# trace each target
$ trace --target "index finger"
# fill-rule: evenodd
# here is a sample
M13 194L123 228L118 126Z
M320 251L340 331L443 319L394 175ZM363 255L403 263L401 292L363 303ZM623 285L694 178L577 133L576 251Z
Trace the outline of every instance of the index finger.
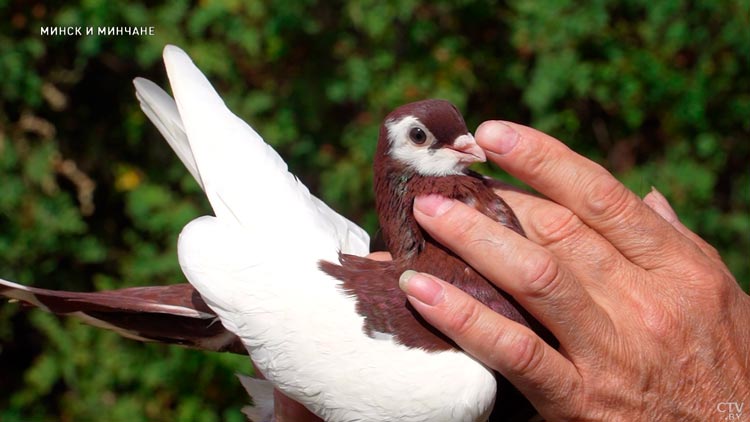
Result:
M529 329L496 313L469 295L453 285L428 274L406 271L400 278L399 285L405 291L410 302L429 323L450 337L464 350L486 365L498 371L512 383L542 412L556 406L560 412L559 403L565 403L564 395L570 394L574 386L580 383L580 376L571 361L555 350Z
M477 142L484 148L489 158L515 177L525 182L549 198L573 211L579 218L603 236L632 262L646 269L652 269L670 262L676 262L677 257L671 245L681 244L679 233L667 222L659 216L638 197L601 166L575 153L559 141L545 134L528 127L508 122L488 121L479 126L475 134Z

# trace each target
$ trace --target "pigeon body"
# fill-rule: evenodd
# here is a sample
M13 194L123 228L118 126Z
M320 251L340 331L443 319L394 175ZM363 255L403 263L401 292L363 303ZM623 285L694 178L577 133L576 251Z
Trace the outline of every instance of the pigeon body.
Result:
M381 129L374 167L376 200L383 236L394 261L381 262L368 259L369 238L364 231L317 199L288 171L285 163L252 128L228 110L212 86L181 49L167 45L164 59L175 100L150 81L136 78L137 95L144 110L204 190L216 215L200 217L187 225L178 238L178 258L190 285L155 287L140 298L151 304L149 310L158 313L172 306L193 324L181 334L142 330L122 322L141 311L135 291L57 294L0 280L0 293L55 312L73 313L105 323L125 335L142 340L164 340L212 350L239 351L241 343L257 367L273 385L327 421L484 421L490 416L497 389L493 372L466 354L419 318L398 287L398 278L405 269L429 272L453 283L503 315L527 325L535 325L511 300L464 262L421 231L411 212L415 196L434 193L461 200L523 235L522 228L508 206L495 195L485 178L466 169L472 163L484 160L484 154L466 128L460 113L448 101L430 100L404 105L387 116ZM221 341L201 342L195 332L202 330ZM172 288L172 303L158 303L166 288ZM126 305L116 302L119 296L132 299Z
M357 312L357 297L347 292L341 281L320 268L325 263L338 263L339 252L360 258L369 252L360 231L340 222L343 218L313 199L305 187L287 171L285 163L246 124L229 112L203 75L182 51L168 47L165 51L165 61L178 108L203 185L216 216L196 219L183 230L178 241L178 255L184 274L229 330L241 338L258 369L279 389L327 421L387 420L414 421L474 421L487 419L494 400L496 384L492 371L457 349L435 351L401 345L391 334L369 335L364 331L366 317ZM251 189L248 193L248 179L262 181ZM256 199L274 197L273 205Z
M504 316L530 327L529 316L521 313L511 298L500 291L461 259L428 236L419 226L412 212L413 200L420 195L437 194L462 201L522 235L523 229L508 205L494 193L486 178L465 168L470 164L486 160L483 152L477 145L456 108L445 100L426 100L401 106L387 116L381 128L374 166L376 203L382 234L393 261L381 263L344 255L340 266L324 263L323 269L344 282L344 288L356 295L358 312L366 316L365 329L367 333L385 333L394 335L401 344L433 350L447 350L456 347L451 341L422 321L416 312L411 309L404 295L398 287L398 276L407 269L430 273L454 284Z

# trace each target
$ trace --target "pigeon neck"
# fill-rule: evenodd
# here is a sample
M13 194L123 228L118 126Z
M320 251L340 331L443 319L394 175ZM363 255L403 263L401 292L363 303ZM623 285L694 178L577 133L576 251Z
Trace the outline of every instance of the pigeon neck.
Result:
M381 169L375 176L375 197L381 232L387 248L395 259L407 259L412 257L424 248L424 238L420 228L413 215L412 207L414 198L418 193L411 188L416 179L425 178L410 170L390 167Z
M413 214L413 201L419 195L437 194L462 201L472 206L477 206L477 200L486 201L477 197L477 192L484 192L486 196L496 198L484 184L482 179L471 172L456 175L438 176L423 176L408 168L392 161L387 161L376 166L374 185L376 205L383 238L389 251L395 259L411 259L422 253L431 241L418 224ZM478 209L486 208L483 202Z

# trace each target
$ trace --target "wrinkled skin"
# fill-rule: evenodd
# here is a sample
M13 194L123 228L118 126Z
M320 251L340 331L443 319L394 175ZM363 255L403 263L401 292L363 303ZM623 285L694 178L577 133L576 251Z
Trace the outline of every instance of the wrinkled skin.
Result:
M750 419L750 297L741 290L715 249L681 223L665 198L655 189L641 200L598 165L574 153L558 141L532 129L507 122L485 122L474 135L491 160L550 199L544 199L508 188L497 188L521 220L529 239L524 239L464 205L435 196L421 197L415 203L415 216L424 229L511 295L552 331L561 343L556 351L527 328L501 317L459 290L427 274L417 273L401 283L412 304L425 318L480 361L503 374L527 396L546 420L658 421L723 420L728 416L726 402L744 406L739 420ZM277 421L314 421L319 419L288 399L277 405ZM387 259L381 252L374 258Z
M726 420L728 402L745 406L740 420L750 419L750 297L741 290L715 249L682 224L664 197L655 189L641 200L604 169L573 152L558 141L532 129L511 123L487 122L477 130L476 139L486 151L489 159L551 200L503 189L502 195L518 215L528 235L527 241L463 205L434 196L417 198L414 214L422 227L508 293L552 331L560 342L558 351L548 346L528 329L501 317L451 286L422 273L402 283L413 305L427 320L484 363L500 372L523 392L546 420L653 420Z

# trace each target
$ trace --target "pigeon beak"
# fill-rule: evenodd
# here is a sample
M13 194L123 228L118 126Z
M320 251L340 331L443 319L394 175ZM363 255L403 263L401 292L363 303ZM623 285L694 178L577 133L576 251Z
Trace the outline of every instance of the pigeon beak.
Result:
M467 164L470 164L478 162L486 162L486 157L485 152L479 147L474 138L469 132L456 138L452 144L447 146L447 147L456 151L462 155L460 161Z

